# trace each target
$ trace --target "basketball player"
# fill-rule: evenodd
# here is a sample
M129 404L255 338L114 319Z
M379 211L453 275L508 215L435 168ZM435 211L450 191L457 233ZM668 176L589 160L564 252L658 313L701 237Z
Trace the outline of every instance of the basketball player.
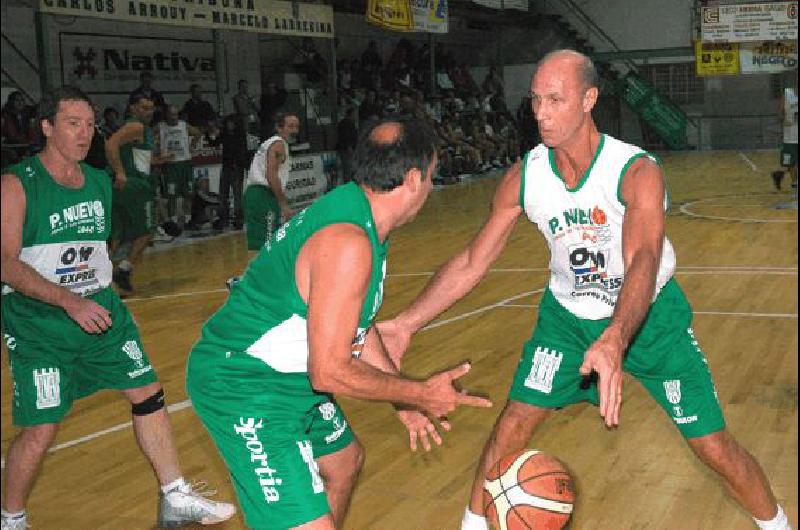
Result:
M413 219L429 194L437 161L435 136L425 123L415 120L381 121L366 132L355 152L355 181L336 188L282 226L274 238L267 241L225 303L207 322L187 361L187 389L196 411L210 433L230 471L248 527L273 530L299 527L318 530L340 528L364 457L363 451L331 394L406 404L437 416L460 405L491 406L487 400L458 391L451 383L470 369L468 363L421 381L403 378L380 347L380 339L371 324L382 303L388 233ZM399 413L411 436L425 437L437 428L421 412L405 410ZM365 342L369 342L370 355L361 355Z
M792 80L793 86L786 87L780 101L780 113L783 130L783 142L780 157L780 165L788 171L790 175L791 187L797 189L798 141L798 95L796 89L796 72L793 72ZM780 191L782 179L784 175L784 171L777 171L773 173L773 178L776 188Z
M156 223L154 217L155 186L151 179L151 166L153 162L154 137L150 125L154 110L154 102L142 94L133 94L130 102L131 118L106 141L106 157L114 173L113 206L113 218L110 249L112 256L122 242L132 242L128 257L119 261L113 275L113 280L123 297L132 293L131 276L135 267L140 261L145 249L151 243Z
M443 265L415 302L393 320L381 325L381 334L397 366L411 335L471 290L485 274L504 246L523 211L537 226L549 243L551 278L539 307L539 318L531 339L525 345L505 408L500 415L481 456L462 529L486 529L481 493L487 470L504 455L524 448L537 426L555 410L584 400L596 404L608 427L619 425L623 368L636 377L671 418L699 459L719 474L726 488L761 528L787 528L787 517L777 503L760 465L727 431L708 367L691 330L692 310L674 278L675 254L664 234L666 199L662 172L654 156L597 131L591 115L598 94L596 70L588 57L571 50L559 50L543 58L531 84L532 105L543 142L507 172L499 184L488 221L468 247ZM597 384L589 384L594 371L598 377Z
M294 113L278 113L275 117L275 134L262 143L253 157L246 179L244 198L244 212L249 262L282 223L288 221L295 213L289 204L285 191L291 167L291 157L289 147L296 139L300 124L299 119ZM242 277L232 277L226 283L229 288Z
M179 118L178 108L171 104L166 107L165 120L159 124L159 145L161 155L169 159L161 165L163 181L163 190L168 202L168 209L171 220L183 228L186 219L191 213L191 199L194 193L193 167L191 161L190 136L197 139L201 134L199 130Z
M88 152L94 129L94 114L88 97L76 88L62 87L44 95L39 107L40 124L47 143L41 154L25 159L2 175L2 330L8 351L14 385L13 422L22 429L8 448L2 504L2 529L27 529L25 504L41 463L73 401L103 389L119 389L130 402L135 436L161 484L158 526L175 526L196 522L207 524L228 520L235 511L234 505L210 501L193 490L182 478L164 401L164 392L145 353L133 318L110 286L112 269L105 243L110 230L111 184L107 174L81 162Z

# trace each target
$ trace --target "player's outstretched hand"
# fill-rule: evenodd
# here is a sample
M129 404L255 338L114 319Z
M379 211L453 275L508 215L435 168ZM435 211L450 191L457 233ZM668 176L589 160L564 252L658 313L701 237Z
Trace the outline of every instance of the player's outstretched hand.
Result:
M91 300L76 296L71 298L69 302L65 304L64 309L71 318L86 332L92 334L100 334L107 330L112 324L110 312L104 307Z
M418 439L427 453L431 450L431 439L437 445L442 445L442 439L436 424L420 411L408 409L410 410L397 410L398 419L404 424L409 433L409 441L411 450L416 452ZM438 422L440 428L445 431L449 431L451 427L449 421L441 418Z
M397 368L399 369L401 360L410 343L411 337L411 333L407 331L394 320L389 320L375 324L388 355Z
M454 381L467 373L470 369L470 363L465 363L457 367L436 374L424 382L425 390L422 399L421 408L438 418L444 416L461 405L477 407L492 407L492 402L485 398L468 394L466 390L459 390L454 385Z
M624 347L621 341L612 335L603 334L590 346L585 355L584 361L579 370L582 375L589 376L593 370L598 376L598 387L600 403L599 411L608 427L615 427L619 425L619 418L622 396L622 362Z

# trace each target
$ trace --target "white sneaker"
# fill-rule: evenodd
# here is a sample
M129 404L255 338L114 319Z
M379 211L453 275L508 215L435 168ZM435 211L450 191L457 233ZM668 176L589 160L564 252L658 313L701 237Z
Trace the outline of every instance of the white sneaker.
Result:
M205 498L216 493L216 490L205 490L205 482L198 482L191 485L185 484L166 493L161 493L160 498L157 524L158 528L174 528L193 523L199 523L203 525L209 525L223 522L231 518L237 512L235 507L232 503L218 502Z
M174 239L173 236L168 235L165 231L161 226L157 226L154 232L153 239L154 243L166 243L170 242Z
M3 514L0 526L0 530L24 530L30 527L27 522L27 514L24 514L22 517L16 518L7 517Z

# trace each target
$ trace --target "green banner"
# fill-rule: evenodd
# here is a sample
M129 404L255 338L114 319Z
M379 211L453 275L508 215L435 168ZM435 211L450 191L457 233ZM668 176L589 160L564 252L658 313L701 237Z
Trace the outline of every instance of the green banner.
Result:
M618 96L655 130L671 149L683 149L687 148L686 132L687 120L682 111L674 104L659 93L654 86L633 72L631 72L617 82L616 89Z

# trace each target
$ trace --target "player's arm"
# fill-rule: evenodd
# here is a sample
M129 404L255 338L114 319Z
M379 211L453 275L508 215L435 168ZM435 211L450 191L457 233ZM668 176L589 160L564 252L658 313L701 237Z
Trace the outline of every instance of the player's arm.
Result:
M15 174L2 174L2 187L0 217L2 221L0 227L2 238L0 242L0 274L2 283L9 285L17 292L63 309L88 333L99 333L105 330L111 323L109 312L101 306L47 280L26 263L19 259L22 243L22 236L26 210L26 198L23 187Z
M458 405L491 406L487 400L461 393L453 387L452 381L468 371L468 364L440 373L425 381L415 381L379 370L352 355L352 342L371 275L371 246L365 232L353 225L337 224L323 229L310 238L299 255L297 268L298 286L301 293L307 292L307 318L309 351L308 372L312 386L319 391L345 395L362 399L398 402L422 408L438 417L451 411Z
M266 177L270 188L276 196L281 210L282 216L285 221L292 216L292 212L280 181L279 174L280 169L287 159L286 148L283 141L276 141L270 147L267 153L266 160Z
M522 210L519 201L521 174L521 163L515 163L506 173L499 184L493 200L490 215L480 231L467 247L441 266L419 296L404 310L391 321L380 324L380 331L393 359L398 366L412 334L417 331L468 293L484 276L504 248Z
M114 173L115 178L114 185L120 188L124 187L127 179L122 164L120 150L121 146L129 143L142 142L144 138L144 124L137 122L130 122L125 124L107 139L105 145L106 158Z
M412 451L416 451L418 438L426 451L430 451L431 447L429 435L436 445L441 445L442 439L434 422L421 412L413 409L395 405L396 411L399 419L409 432L409 443ZM392 374L399 374L399 370L389 356L379 333L373 325L367 333L360 359L370 365L384 372ZM450 431L450 425L448 421L440 419L437 423L446 431Z
M665 216L664 209L665 189L663 175L658 165L644 156L633 163L623 178L621 193L626 206L622 230L622 247L625 270L625 279L620 291L611 321L601 336L587 350L581 372L586 376L593 370L599 374L600 411L608 427L618 425L622 391L622 362L625 351L644 320L651 304L655 288L656 276L660 261L665 230Z

